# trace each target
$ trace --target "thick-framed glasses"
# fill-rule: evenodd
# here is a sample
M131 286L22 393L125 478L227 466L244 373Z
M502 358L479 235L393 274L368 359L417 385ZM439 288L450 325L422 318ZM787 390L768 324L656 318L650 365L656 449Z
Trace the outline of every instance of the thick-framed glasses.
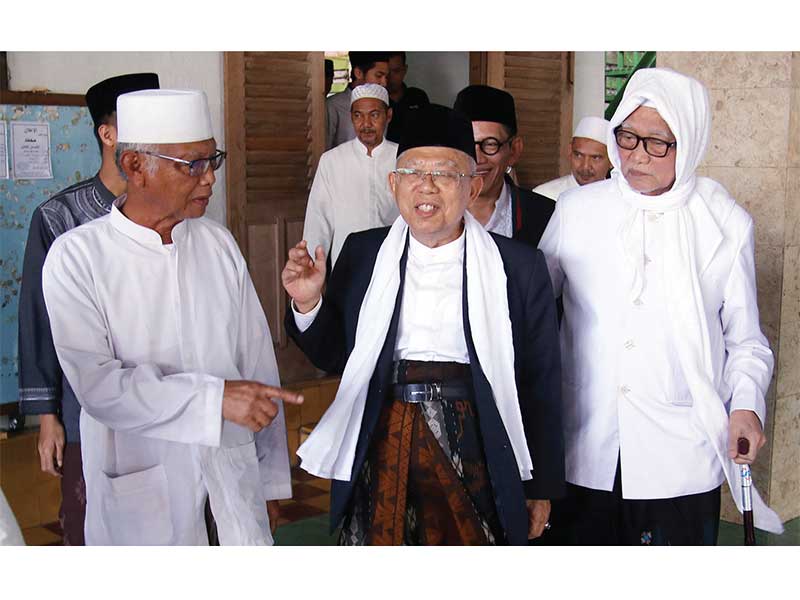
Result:
M628 150L633 150L642 142L645 152L651 156L661 158L665 157L668 153L670 148L677 146L677 141L667 142L658 138L648 137L642 137L630 131L617 127L614 131L617 144L620 148Z
M224 150L218 150L213 156L196 159L190 161L183 159L150 152L141 152L144 154L186 165L188 166L189 175L195 177L200 176L207 172L209 167L215 171L221 167L227 154Z
M505 144L510 144L515 136L511 136L506 140L501 142L501 141L494 137L487 137L480 141L475 141L475 145L479 147L482 153L488 156L493 156L499 152Z
M442 189L455 187L462 178L467 177L471 177L474 175L453 171L426 171L417 169L403 168L398 168L393 171L404 180L413 185L419 185L424 181L426 177L430 176L434 185Z

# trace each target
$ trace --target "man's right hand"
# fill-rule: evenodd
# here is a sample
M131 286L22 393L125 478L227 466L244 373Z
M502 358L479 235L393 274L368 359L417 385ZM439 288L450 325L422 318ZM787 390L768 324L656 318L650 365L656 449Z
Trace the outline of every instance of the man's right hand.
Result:
M40 417L40 429L38 443L38 451L40 459L41 470L45 472L58 477L62 476L61 472L63 464L63 453L65 442L65 434L64 429L56 414L42 414Z
M253 381L225 381L222 409L223 418L248 428L253 432L257 432L269 425L278 414L279 407L271 398L278 398L288 403L298 405L303 403L303 396L291 391L266 385Z
M315 253L316 260L312 260L307 251L307 242L303 240L289 250L288 260L281 274L282 282L286 291L294 301L295 306L300 313L306 313L313 309L320 300L322 288L324 284L326 272L326 256L322 246L317 246Z

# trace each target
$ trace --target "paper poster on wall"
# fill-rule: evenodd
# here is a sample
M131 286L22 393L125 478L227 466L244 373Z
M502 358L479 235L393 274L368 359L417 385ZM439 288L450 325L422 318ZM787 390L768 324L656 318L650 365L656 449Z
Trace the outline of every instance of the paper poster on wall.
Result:
M12 171L14 179L53 179L53 174L50 150L50 128L49 123L13 121L11 127Z
M8 157L6 123L5 121L0 121L0 179L8 179L9 174L8 169Z

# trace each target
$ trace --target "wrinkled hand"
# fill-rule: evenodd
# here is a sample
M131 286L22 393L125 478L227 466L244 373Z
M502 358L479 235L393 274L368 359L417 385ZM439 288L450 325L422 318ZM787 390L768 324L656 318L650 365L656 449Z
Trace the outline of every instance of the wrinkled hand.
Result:
M763 433L762 427L759 419L755 412L748 410L735 410L731 412L729 419L729 429L728 456L733 459L736 464L751 464L755 461L758 451L763 447L767 440ZM743 455L739 455L737 447L739 438L746 438L749 442L749 452Z
M266 502L266 506L269 519L270 529L272 534L274 534L277 528L277 522L280 517L280 506L278 500L271 500Z
M326 255L321 245L315 249L315 260L312 260L307 251L307 242L303 240L289 250L288 259L282 272L281 277L284 288L294 301L295 306L300 313L307 313L315 307L321 296L321 291L324 284L326 272Z
M540 500L542 499L532 500L529 499L525 501L528 512L529 526L528 539L534 539L540 537L544 530L545 524L548 521L551 509L551 504L549 500Z
M295 392L262 384L254 381L225 381L222 408L222 414L225 419L246 427L252 431L257 432L269 425L278 414L280 408L271 398L278 398L291 404L302 404L303 396Z
M38 451L40 459L41 471L58 477L62 477L63 457L63 451L65 443L65 434L64 429L55 414L42 414L40 417L40 429L38 441Z

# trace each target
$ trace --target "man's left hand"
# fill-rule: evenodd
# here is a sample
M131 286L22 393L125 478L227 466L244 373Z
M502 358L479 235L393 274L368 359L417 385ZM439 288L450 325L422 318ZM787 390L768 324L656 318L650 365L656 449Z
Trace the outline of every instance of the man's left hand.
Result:
M755 461L758 451L763 447L767 440L763 433L761 423L755 412L748 410L735 410L731 412L729 419L729 431L728 454L737 464L751 464ZM746 438L749 442L749 452L746 454L739 454L737 447L739 438Z
M527 499L526 504L528 513L529 523L528 539L534 539L540 537L545 529L545 525L548 521L551 508L551 504L549 500L543 500L539 499L533 500Z
M278 500L274 500L266 502L271 533L274 534L277 528L277 522L280 517L280 506Z

